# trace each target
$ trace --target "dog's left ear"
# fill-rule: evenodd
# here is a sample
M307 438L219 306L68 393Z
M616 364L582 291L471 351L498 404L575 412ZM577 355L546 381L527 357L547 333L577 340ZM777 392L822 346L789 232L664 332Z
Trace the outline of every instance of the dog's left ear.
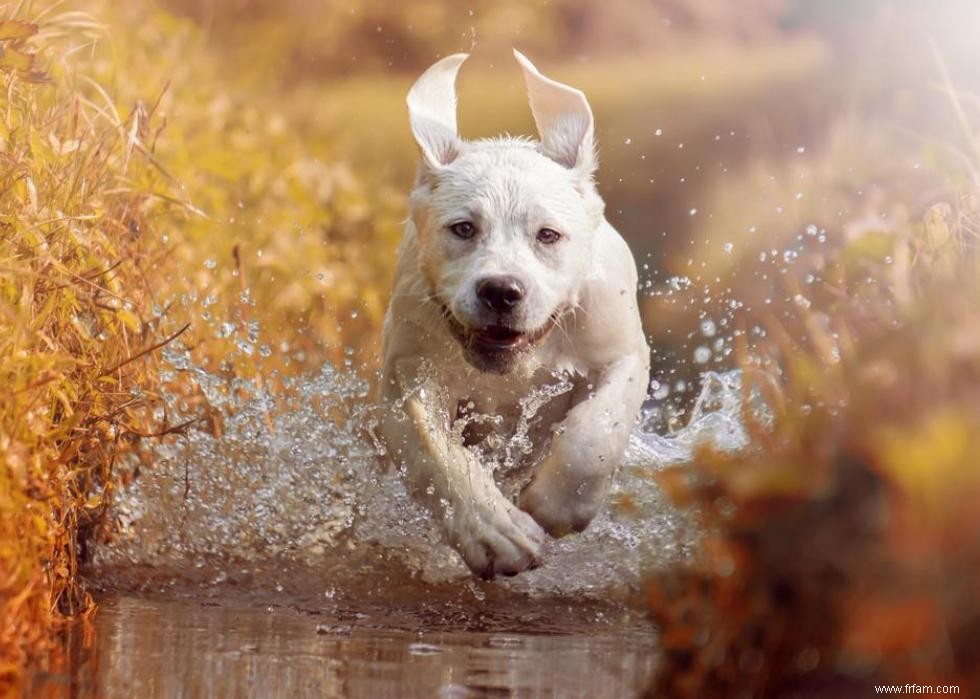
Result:
M539 134L544 152L559 164L579 172L584 178L589 179L596 167L593 114L583 92L548 78L540 73L527 57L515 49L514 54L523 71L528 90L530 106Z

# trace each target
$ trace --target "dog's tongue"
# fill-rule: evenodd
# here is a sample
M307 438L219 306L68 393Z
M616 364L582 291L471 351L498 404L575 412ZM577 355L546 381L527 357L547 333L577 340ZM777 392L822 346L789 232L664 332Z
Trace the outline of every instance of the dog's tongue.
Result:
M505 347L513 346L519 343L523 336L521 332L504 326L496 325L484 327L477 335L479 341L483 343Z

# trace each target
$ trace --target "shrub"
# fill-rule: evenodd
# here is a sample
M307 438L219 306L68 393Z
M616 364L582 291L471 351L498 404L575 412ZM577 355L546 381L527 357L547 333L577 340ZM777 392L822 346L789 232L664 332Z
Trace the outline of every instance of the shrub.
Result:
M768 394L777 418L771 430L755 429L755 448L734 457L704 448L689 468L663 473L663 483L677 500L695 504L707 531L703 552L692 567L663 574L650 582L649 603L663 631L665 662L651 696L766 695L818 690L837 695L871 691L872 684L957 684L966 696L978 688L980 609L973 591L980 585L980 522L975 505L980 493L980 411L980 289L976 253L976 201L968 197L956 206L933 206L921 223L909 223L888 231L866 230L828 254L825 286L835 291L818 306L798 311L795 335L772 317L768 323L771 351L779 356L781 392Z

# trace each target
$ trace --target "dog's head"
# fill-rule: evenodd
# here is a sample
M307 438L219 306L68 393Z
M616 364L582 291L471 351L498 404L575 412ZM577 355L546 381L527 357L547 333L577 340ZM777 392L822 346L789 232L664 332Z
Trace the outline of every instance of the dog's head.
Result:
M603 204L592 181L595 164L592 112L582 92L544 77L522 54L514 51L525 75L532 111L541 142L508 137L468 142L457 136L454 81L466 54L451 55L430 67L409 91L408 102L411 126L422 155L418 180L411 196L411 215L417 234L422 271L430 292L471 364L485 372L506 373L544 338L563 314L576 306L581 288L588 271L594 237L602 219Z

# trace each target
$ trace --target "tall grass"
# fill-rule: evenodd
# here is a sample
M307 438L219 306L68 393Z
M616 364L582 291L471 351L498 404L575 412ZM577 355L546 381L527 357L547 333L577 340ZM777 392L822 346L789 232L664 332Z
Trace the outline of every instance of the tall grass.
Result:
M2 9L0 38L0 396L0 684L13 683L28 660L49 655L58 662L53 633L64 620L92 614L93 602L78 574L88 533L100 525L118 479L117 459L136 442L184 429L170 422L159 398L162 379L155 360L161 348L174 341L192 348L203 364L232 373L283 370L285 360L254 340L290 347L289 358L305 356L309 362L338 361L377 336L401 200L383 189L366 190L343 164L332 160L329 144L304 138L267 99L221 79L199 29L150 3L117 4L95 1L76 3L83 11L22 5Z
M0 480L0 593L4 597L0 618L0 682L11 681L27 658L50 649L50 630L60 619L92 612L92 600L78 580L79 531L97 522L111 485L113 464L122 446L145 430L138 410L150 400L154 382L141 357L164 333L150 311L153 296L146 275L164 253L150 215L160 199L153 194L161 178L141 137L144 113L137 109L124 116L75 67L73 59L102 33L92 17L77 13L23 13L7 9L0 25L3 57L0 139L3 179L0 188L0 383Z

